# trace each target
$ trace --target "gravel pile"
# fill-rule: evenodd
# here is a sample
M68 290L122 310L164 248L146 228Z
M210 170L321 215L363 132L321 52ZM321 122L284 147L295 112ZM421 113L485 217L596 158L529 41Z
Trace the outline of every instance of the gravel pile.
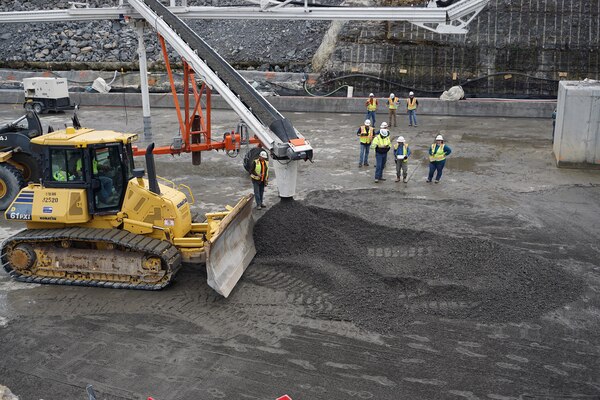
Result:
M531 320L576 298L583 290L581 282L548 260L488 241L474 238L452 238L412 229L399 229L376 225L351 215L314 207L308 207L293 201L275 205L256 223L255 232L258 253L252 268L270 268L285 273L325 292L336 309L326 316L319 310L319 318L343 319L377 332L386 333L397 331L409 321L429 316L472 320L487 323Z
M137 37L131 26L123 21L84 21L80 22L21 24L4 24L0 33L0 62L9 68L12 63L27 62L82 63L88 65L95 63L128 63L137 61ZM239 69L251 69L300 72L309 71L312 57L329 25L328 21L211 20L207 21L199 20L186 22L222 56ZM26 11L46 9L67 9L70 5L65 1L45 1L39 0L23 1L0 2L0 11ZM163 59L154 31L150 29L145 38L149 68ZM218 6L223 7L250 3L228 0L219 2L205 1L188 1L189 6ZM112 7L118 4L117 0L99 2L90 0L89 7ZM171 51L172 60L177 59L175 53ZM325 3L332 3L338 0L325 0Z

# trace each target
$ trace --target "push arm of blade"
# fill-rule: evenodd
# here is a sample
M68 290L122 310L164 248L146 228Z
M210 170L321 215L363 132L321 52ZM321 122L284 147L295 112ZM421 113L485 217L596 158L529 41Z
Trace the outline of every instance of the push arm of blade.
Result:
M143 233L150 233L156 230L160 230L164 232L168 237L168 230L162 227L156 226L152 224L127 218L123 218L123 222L127 225L137 228L134 233L142 234Z
M208 223L192 223L191 226L190 232L195 233L204 233L208 232L209 227Z
M202 238L198 237L186 237L184 238L175 238L173 239L173 243L176 247L181 248L203 248L204 246L204 241Z

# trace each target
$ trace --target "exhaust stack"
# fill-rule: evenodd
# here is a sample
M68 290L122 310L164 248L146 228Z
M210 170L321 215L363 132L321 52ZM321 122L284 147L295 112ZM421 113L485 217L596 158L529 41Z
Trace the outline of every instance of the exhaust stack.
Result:
M153 154L153 152L155 145L154 143L151 143L146 150L145 158L147 171L148 174L149 190L155 194L160 195L160 191L157 179L155 164Z

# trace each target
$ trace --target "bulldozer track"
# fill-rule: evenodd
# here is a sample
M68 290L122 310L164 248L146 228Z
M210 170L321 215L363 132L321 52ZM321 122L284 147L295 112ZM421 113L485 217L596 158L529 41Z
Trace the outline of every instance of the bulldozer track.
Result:
M168 242L117 229L73 228L65 229L38 229L22 231L4 241L0 253L0 259L5 270L12 278L20 282L46 284L54 284L122 289L153 290L159 290L169 285L181 265L181 254L175 246ZM159 257L166 273L162 280L156 283L139 282L133 283L85 279L76 279L30 275L21 274L10 266L7 250L21 243L34 244L58 242L68 240L81 242L108 243L117 246L113 251L123 251L118 248L131 252L136 252Z

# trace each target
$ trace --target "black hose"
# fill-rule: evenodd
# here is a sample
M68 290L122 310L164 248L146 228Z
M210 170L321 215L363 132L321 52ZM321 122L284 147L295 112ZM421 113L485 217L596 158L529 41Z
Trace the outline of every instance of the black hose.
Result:
M362 78L375 80L384 82L399 88L417 92L437 95L443 93L443 90L431 91L433 90L421 89L404 85L402 83L395 81L368 74L350 74L333 78L322 82L321 85L326 85L341 80L352 78ZM519 72L508 71L504 72L499 72L490 74L456 83L452 86L467 86L474 83L494 76L513 75L525 77L529 79L533 79L548 82L557 83L560 81L549 78L542 78ZM308 89L305 85L305 90L309 90ZM317 95L311 94L311 95L315 96Z

